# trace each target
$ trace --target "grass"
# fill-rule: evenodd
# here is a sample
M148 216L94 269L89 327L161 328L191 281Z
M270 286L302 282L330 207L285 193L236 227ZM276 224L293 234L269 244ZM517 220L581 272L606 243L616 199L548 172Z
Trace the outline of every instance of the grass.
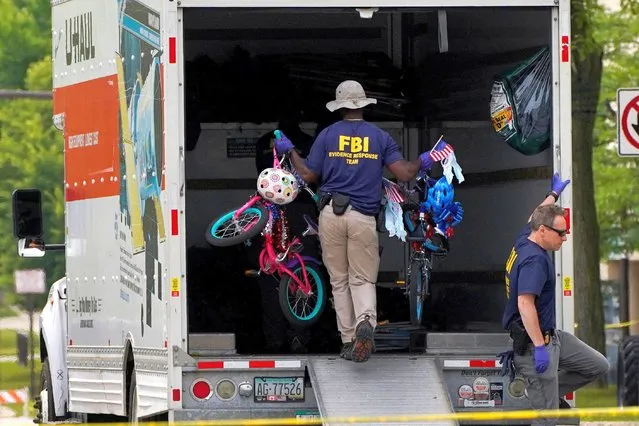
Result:
M616 386L608 386L607 388L587 387L580 389L576 394L576 404L577 408L584 409L607 408L617 408ZM581 421L613 421L617 422L622 421L626 421L639 422L639 416L617 412L613 416L607 415L603 419L601 415L596 417L585 416L581 417Z
M0 389L4 390L25 388L30 386L30 365L25 366L19 365L14 362L4 362L0 364ZM39 392L41 363L37 356L34 365L34 376L35 392ZM7 407L13 410L18 415L22 415L23 411L23 404L8 404ZM34 411L33 406L33 401L27 402L28 410L28 415L32 416Z
M14 361L8 362L0 362L0 390L17 389L25 388L30 386L30 365L23 366ZM17 355L17 334L16 330L4 329L0 331L0 356L13 356ZM41 364L39 358L39 342L37 334L34 334L35 353L34 374L35 392L39 392L40 374ZM13 411L19 416L23 415L24 408L24 404L9 404L5 406ZM28 416L34 417L35 413L32 400L27 405Z
M16 316L16 315L15 311L8 306L4 305L0 305L0 318L7 318Z
M587 387L579 390L576 394L576 404L578 408L589 408L612 407L616 407L617 405L616 386L609 386L606 388Z
M17 331L8 329L0 330L0 356L6 356L17 355ZM37 359L39 352L39 336L34 333L34 346L35 344L34 350ZM29 347L27 347L27 351L29 351Z

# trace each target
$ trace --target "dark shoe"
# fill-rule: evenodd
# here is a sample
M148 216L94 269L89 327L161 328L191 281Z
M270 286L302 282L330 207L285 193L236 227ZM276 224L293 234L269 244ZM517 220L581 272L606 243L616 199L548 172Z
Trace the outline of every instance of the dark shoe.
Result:
M374 343L374 331L367 315L363 321L359 323L356 329L356 335L354 344L352 357L354 362L363 362L367 361L373 351Z
M559 409L572 409L572 408L566 400L562 398L559 398Z
M352 355L354 342L348 342L343 344L340 353L340 357L346 360L352 360Z

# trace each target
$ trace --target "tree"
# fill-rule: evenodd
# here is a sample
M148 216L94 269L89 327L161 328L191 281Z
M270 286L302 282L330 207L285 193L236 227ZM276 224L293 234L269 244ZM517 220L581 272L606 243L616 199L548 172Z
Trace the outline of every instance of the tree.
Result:
M573 192L573 219L574 257L576 321L578 325L576 332L580 338L601 352L605 353L603 302L600 285L599 254L599 235L594 198L593 167L593 135L603 67L603 50L601 44L595 39L596 17L603 12L595 0L571 0L572 20L572 62L573 66L572 85L572 95L573 168L572 172Z
M51 52L51 21L50 2L46 0L0 0L0 41L0 62L2 66L0 73L0 88L24 88L26 71L31 63L38 61Z
M43 195L43 213L45 221L45 242L55 243L64 241L63 142L62 133L52 126L52 105L50 100L30 100L21 99L0 102L0 217L5 218L0 224L0 288L10 294L14 286L13 274L15 269L45 268L48 284L64 275L64 256L59 252L50 252L42 259L18 259L16 251L16 243L12 231L11 208L11 192L17 188L39 188ZM30 90L46 90L51 88L51 57L46 57L34 63L26 71L25 87Z
M64 273L64 258L58 253L50 253L42 259L18 259L12 231L11 204L11 193L16 188L32 187L41 189L43 193L46 242L64 242L63 163L63 146L62 135L52 125L52 105L50 100L0 100L0 215L3 219L0 223L0 293L12 293L14 286L13 273L15 269L43 267L47 273L49 283ZM51 90L51 35L51 5L49 0L0 0L0 40L0 88L10 89Z
M609 47L624 34L635 34L628 27L628 23L635 20L632 13L637 7L637 0L622 0L622 12L615 13L605 10L594 0L571 0L572 15L573 107L572 127L573 131L573 205L574 230L576 299L576 320L578 324L577 333L582 339L601 352L605 354L603 304L600 281L600 224L603 231L602 248L608 251L611 241L611 229L628 226L627 219L615 219L619 211L619 199L607 199L614 204L603 205L599 196L599 222L594 197L595 191L593 168L598 171L598 185L606 186L613 182L617 182L621 174L631 173L627 170L618 170L601 173L602 168L606 169L613 159L611 153L594 148L604 135L605 118L609 97L612 82L608 77L616 71L609 65L611 52ZM604 58L607 65L604 72ZM604 74L606 79L602 82Z
M616 113L612 106L616 100L616 90L621 87L636 87L638 83L636 59L635 53L639 45L635 35L639 34L639 23L634 17L631 4L615 13L602 16L598 36L604 46L606 69L602 80L601 95L595 132L594 172L597 184L595 190L599 223L601 230L601 243L600 254L602 259L606 259L613 255L627 255L639 249L639 216L637 210L639 203L639 162L636 158L621 157L617 156L617 142Z

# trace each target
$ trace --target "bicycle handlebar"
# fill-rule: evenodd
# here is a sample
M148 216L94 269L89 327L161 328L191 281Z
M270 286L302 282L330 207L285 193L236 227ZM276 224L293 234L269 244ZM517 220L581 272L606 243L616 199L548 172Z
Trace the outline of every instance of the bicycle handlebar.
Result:
M315 202L317 202L319 196L313 191L312 191L299 175L296 171L295 168L290 159L290 154L283 154L281 159L278 158L276 149L273 146L274 160L274 166L277 168L284 168L290 171L295 177L300 187L308 192ZM274 134L277 140L280 140L282 137L282 132L279 130L275 130ZM285 160L288 160L289 166L287 167L284 166Z

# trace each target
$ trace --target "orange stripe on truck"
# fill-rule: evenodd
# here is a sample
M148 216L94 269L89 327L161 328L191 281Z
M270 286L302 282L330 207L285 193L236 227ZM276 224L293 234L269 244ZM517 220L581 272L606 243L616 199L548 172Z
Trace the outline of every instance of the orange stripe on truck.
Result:
M119 144L120 140L118 87L116 74L109 76L54 89L53 94L54 114L63 114L65 125L64 133L65 147L65 173L66 201L71 201L114 196L120 194L120 181Z

